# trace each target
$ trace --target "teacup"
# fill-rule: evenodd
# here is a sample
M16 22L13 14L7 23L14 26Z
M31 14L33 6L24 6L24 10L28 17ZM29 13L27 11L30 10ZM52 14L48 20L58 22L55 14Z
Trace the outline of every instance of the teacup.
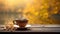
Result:
M21 28L25 28L26 24L27 26L28 20L26 19L22 20L14 20L13 23L17 25Z

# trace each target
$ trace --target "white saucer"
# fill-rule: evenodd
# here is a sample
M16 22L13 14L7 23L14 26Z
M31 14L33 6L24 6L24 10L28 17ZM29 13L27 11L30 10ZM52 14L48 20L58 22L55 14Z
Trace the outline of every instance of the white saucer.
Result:
M31 25L27 25L24 27L28 28L32 26ZM14 25L14 27L19 28L19 26L18 25Z

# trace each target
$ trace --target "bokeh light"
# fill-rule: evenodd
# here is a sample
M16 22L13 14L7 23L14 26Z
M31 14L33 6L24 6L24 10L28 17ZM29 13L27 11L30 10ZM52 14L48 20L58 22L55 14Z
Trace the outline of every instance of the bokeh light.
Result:
M7 22L7 23L12 23L13 20L17 18L19 18L21 13L20 12L22 8L23 8L24 17L25 17L30 20L29 21L28 24L60 24L60 21L58 20L57 19L59 19L58 17L59 17L60 14L60 1L59 0L0 0L0 16L1 16L1 18L0 21ZM54 17L57 16L57 19ZM52 16L52 15L55 15L55 16ZM2 3L2 6L1 6ZM21 8L21 7L23 7ZM57 14L57 15L56 14ZM58 22L58 23L57 22Z

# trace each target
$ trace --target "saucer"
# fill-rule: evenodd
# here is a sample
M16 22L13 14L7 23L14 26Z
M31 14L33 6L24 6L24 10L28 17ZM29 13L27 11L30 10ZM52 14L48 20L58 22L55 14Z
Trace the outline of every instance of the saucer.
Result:
M32 26L27 24L25 27L26 28L28 28ZM19 28L19 26L18 25L14 25L15 28Z
M22 28L17 25L15 25L13 26L18 29L15 30L19 31L24 30L30 30L31 25L26 25L26 27Z

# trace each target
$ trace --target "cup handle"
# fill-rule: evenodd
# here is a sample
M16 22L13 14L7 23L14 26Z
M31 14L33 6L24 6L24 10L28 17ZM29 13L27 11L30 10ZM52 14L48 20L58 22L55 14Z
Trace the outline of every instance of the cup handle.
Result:
M16 21L14 19L13 23L16 24Z

